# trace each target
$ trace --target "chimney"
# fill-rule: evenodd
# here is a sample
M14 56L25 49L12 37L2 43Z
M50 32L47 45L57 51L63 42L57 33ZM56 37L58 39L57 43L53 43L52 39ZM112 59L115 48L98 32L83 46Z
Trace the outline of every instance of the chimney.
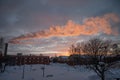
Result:
M5 43L5 45L4 56L8 56L7 55L8 43Z

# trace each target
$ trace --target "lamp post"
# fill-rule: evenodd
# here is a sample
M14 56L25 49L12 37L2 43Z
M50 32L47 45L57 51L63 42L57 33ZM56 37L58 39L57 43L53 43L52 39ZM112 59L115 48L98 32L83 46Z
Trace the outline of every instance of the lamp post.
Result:
M24 79L25 68L24 57L23 60L23 68L22 75L22 79Z
M45 66L41 67L41 68L43 72L43 76L44 78L45 70Z
M22 79L24 79L24 73L25 65L23 65L23 70L22 75Z

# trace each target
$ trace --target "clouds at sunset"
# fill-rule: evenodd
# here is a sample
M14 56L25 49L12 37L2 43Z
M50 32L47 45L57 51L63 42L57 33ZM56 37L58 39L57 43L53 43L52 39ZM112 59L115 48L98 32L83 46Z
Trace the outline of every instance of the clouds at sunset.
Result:
M26 40L42 38L57 37L75 36L86 35L94 35L102 33L104 34L111 35L115 35L119 34L117 30L117 26L116 29L116 30L111 29L113 28L113 25L117 24L119 21L120 23L119 16L113 13L108 13L110 14L106 14L102 16L91 17L84 19L82 24L78 23L76 23L76 22L72 20L68 20L66 24L64 25L54 25L53 23L53 26L50 26L49 29L46 29L44 30L31 33L24 34L17 37L13 38L8 42L13 43L19 43L23 40Z
M18 0L0 0L0 37L3 37L5 40L5 42L9 42L8 54L15 54L19 52L23 53L24 54L29 54L52 53L56 53L67 52L70 45L74 43L83 41L95 36L99 37L106 38L113 40L120 40L120 0Z

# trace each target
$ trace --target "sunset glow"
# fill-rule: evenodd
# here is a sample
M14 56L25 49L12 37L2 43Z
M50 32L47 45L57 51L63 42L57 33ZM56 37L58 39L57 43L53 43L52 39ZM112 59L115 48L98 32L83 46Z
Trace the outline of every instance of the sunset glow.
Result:
M65 55L69 55L68 53L69 47L73 44L83 41L87 40L93 37L100 37L104 39L108 39L116 41L116 40L120 41L120 18L119 1L113 0L107 1L109 0L99 1L93 0L91 1L87 0L81 1L83 0L69 0L71 1L65 0L26 0L14 1L16 0L8 1L1 0L3 1L0 1L0 28L1 26L0 33L0 37L4 37L6 42L10 43L9 44L8 53L11 54L16 54L20 52L24 54L45 54L49 53L52 54L57 53L59 56L59 53L63 53Z

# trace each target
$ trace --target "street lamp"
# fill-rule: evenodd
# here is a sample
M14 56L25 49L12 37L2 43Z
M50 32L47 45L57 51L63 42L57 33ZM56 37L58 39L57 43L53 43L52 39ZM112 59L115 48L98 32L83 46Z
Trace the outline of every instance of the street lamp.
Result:
M22 75L22 79L24 79L25 67L25 62L23 57L23 68Z
M43 72L43 76L44 78L45 66L41 67L41 68Z

